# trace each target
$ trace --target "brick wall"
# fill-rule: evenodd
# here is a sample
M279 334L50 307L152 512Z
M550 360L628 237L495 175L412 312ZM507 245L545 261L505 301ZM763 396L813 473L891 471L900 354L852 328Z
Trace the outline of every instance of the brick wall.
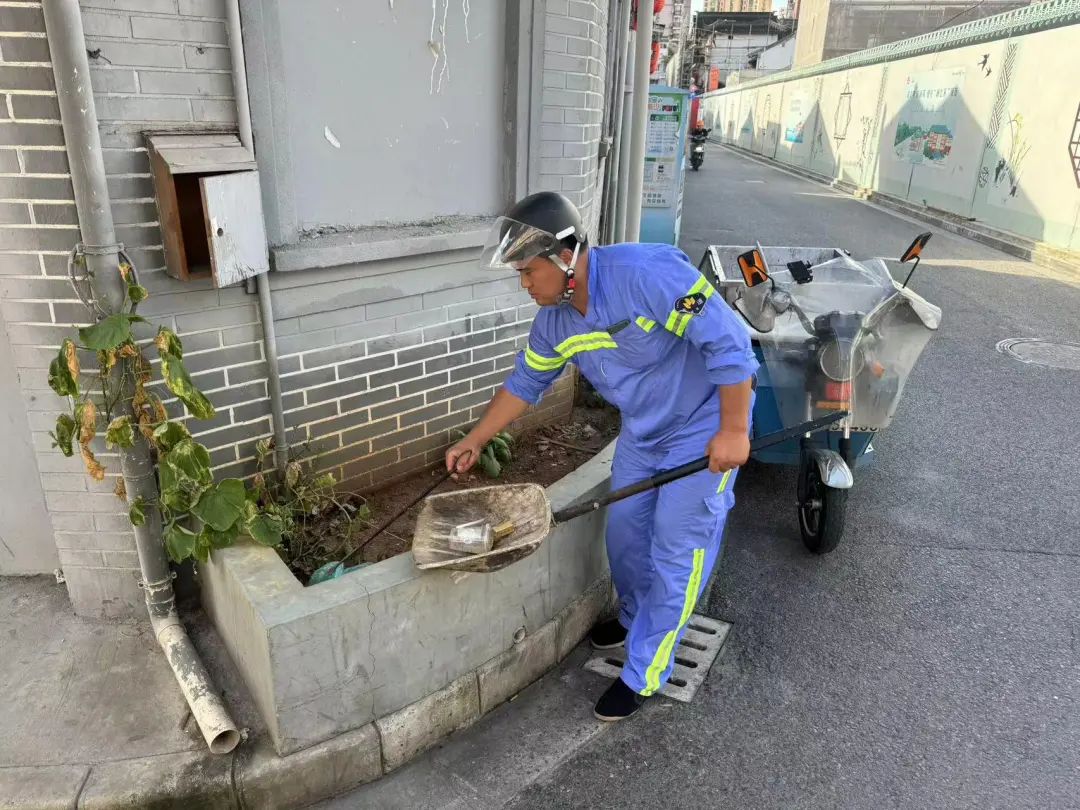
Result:
M547 4L541 130L539 190L560 191L579 206L594 238L600 211L600 195L598 189L598 154L602 126L606 62L606 36L608 3L604 0L549 0Z
M475 269L476 251L456 251L331 269L271 274L289 441L309 444L319 468L331 471L351 489L368 489L438 461L454 430L472 423L503 380L524 343L535 308L512 278L488 277ZM184 339L186 365L219 412L211 421L188 424L210 450L216 476L245 476L254 472L254 444L272 432L257 300L241 287L216 291L208 281L180 283L166 276L148 161L141 132L148 129L222 130L234 126L235 114L222 0L83 0L84 22L117 237L124 242L151 296L139 310L155 324L169 325ZM0 115L0 224L0 297L33 433L45 496L75 610L87 615L141 615L137 560L125 506L112 495L114 477L99 485L87 478L78 459L61 458L48 439L61 403L47 387L46 370L60 340L88 318L66 281L66 254L79 237L40 3L0 4L0 90L6 101ZM591 205L602 110L606 3L549 2L548 32L553 50L546 54L544 113L544 129L543 184L569 194L594 224L599 207ZM567 373L525 423L550 420L570 409L573 379ZM114 454L99 454L112 475L120 466ZM166 402L174 416L183 412L177 402Z
M5 226L0 231L0 296L29 417L43 487L68 588L78 612L119 616L141 610L137 557L125 507L112 493L119 467L117 456L95 448L110 474L101 485L87 478L79 460L60 457L47 436L63 403L47 388L47 366L60 340L89 319L66 280L67 252L80 238L42 14L38 1L0 5L0 90L5 96L5 121L0 122L0 208ZM218 418L200 427L224 475L239 464L241 439L269 429L269 419L254 420L239 431L221 430L233 423L233 409L267 398L256 307L242 289L215 291L208 283L177 284L166 277L149 166L141 134L147 127L222 126L235 120L222 0L85 0L81 3L109 188L118 237L124 244L152 295L140 312L183 333L191 356L188 366L219 408Z
M275 278L275 309L281 316L277 322L286 418L291 443L311 442L321 467L333 470L350 488L366 489L440 459L454 431L476 420L513 365L515 353L524 346L535 307L520 290L516 278L484 280L437 289L437 279L456 275L475 278L475 252L464 251L444 257L433 267L431 257L392 262L383 274L366 278L366 285L349 278L334 280L350 271L292 273ZM567 375L531 418L532 422L546 420L568 409L573 390ZM311 301L347 301L351 298L375 298L363 304L331 308Z

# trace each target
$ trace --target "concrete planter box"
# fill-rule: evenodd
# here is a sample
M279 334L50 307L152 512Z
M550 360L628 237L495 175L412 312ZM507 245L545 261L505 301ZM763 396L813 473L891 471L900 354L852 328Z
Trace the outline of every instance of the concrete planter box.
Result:
M330 582L304 588L272 550L246 544L217 552L202 569L203 601L252 694L280 756L289 754L377 721L384 770L391 769L447 733L467 725L541 675L571 650L612 599L603 541L604 511L558 526L534 555L496 573L422 572L414 567L411 554L402 554ZM547 489L554 509L607 490L614 444Z

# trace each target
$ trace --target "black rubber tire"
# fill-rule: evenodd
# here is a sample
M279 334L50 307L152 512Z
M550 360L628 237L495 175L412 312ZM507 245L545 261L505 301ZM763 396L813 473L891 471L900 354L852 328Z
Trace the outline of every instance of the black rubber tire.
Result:
M799 527L803 542L807 549L815 554L825 554L833 551L841 540L845 523L848 491L827 487L822 483L816 462L806 463L800 473L803 477L807 503L797 506ZM809 505L811 501L815 501L818 507L812 509Z

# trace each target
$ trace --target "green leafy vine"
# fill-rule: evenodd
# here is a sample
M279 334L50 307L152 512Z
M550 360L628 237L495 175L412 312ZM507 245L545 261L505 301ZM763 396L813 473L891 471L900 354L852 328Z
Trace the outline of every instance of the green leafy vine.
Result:
M68 401L71 411L60 415L51 436L54 446L68 458L78 452L91 478L101 482L107 473L90 448L101 424L106 424L105 441L107 448L131 448L139 441L147 441L156 455L159 496L153 505L138 497L129 502L129 519L134 526L144 526L148 508L156 505L162 514L164 544L171 559L177 562L193 557L204 562L212 550L231 546L243 532L264 546L280 546L286 526L282 516L260 505L261 488L250 488L237 478L214 481L208 449L193 438L184 423L169 419L161 399L147 388L153 377L153 368L133 336L133 325L148 322L134 311L150 295L137 281L131 264L121 260L119 269L127 288L121 312L108 315L92 326L78 330L78 340L65 339L49 367L48 382L54 392ZM157 352L164 384L194 418L205 420L214 417L214 407L193 382L183 362L183 344L178 336L162 325L152 343ZM97 368L95 384L86 389L81 386L80 350L94 352ZM121 478L115 494L127 501Z

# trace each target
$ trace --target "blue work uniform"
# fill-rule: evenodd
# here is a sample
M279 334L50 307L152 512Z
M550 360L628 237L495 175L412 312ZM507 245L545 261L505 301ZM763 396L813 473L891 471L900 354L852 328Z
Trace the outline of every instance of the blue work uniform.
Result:
M535 405L568 362L575 363L604 399L618 407L623 417L612 469L612 488L622 487L705 455L709 440L721 426L717 386L745 382L758 368L747 331L734 313L680 250L660 244L622 244L589 249L588 306L584 317L570 305L542 307L535 316L528 342L504 388L519 398ZM670 677L675 650L718 556L726 516L733 503L734 471L714 475L707 470L614 504L609 508L606 541L613 579L620 602L619 620L628 631L623 681L638 693L650 696Z

